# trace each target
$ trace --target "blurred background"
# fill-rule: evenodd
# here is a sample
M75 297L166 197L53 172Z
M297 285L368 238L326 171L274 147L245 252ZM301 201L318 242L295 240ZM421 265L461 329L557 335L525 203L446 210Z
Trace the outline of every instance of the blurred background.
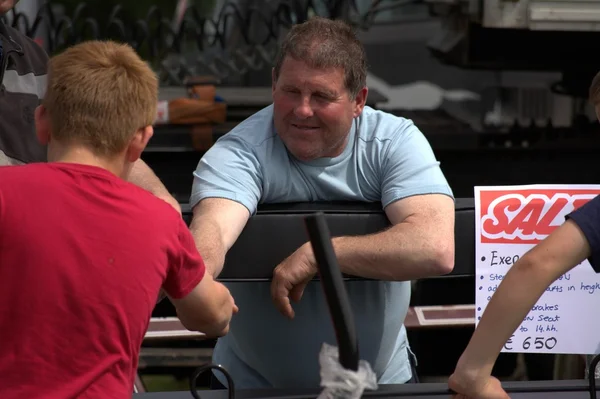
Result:
M600 69L600 2L593 0L232 0L100 0L59 0L53 1L21 0L15 10L2 18L22 30L52 54L76 42L92 38L113 39L130 43L156 69L161 81L161 100L171 107L171 120L157 121L156 133L143 157L182 204L189 200L193 171L204 151L236 124L270 103L270 71L278 42L291 25L316 15L344 19L355 26L367 52L369 65L369 105L413 120L428 138L457 198L472 198L474 185L487 185L551 183L592 184L599 183L598 152L600 148L599 127L587 97L592 78ZM186 388L189 368L208 360L212 343L204 341L180 341L145 346L139 371L149 390ZM419 358L419 373L422 380L433 380L450 374L472 331L472 327L409 331L411 343ZM459 278L450 280L416 282L412 305L474 304L473 278ZM545 379L556 377L556 357L552 355L502 355L495 373L506 378ZM156 309L156 317L173 315L167 303ZM192 114L189 118L176 119L178 106ZM192 98L208 101L202 104L177 101ZM202 94L190 91L191 87L203 88Z

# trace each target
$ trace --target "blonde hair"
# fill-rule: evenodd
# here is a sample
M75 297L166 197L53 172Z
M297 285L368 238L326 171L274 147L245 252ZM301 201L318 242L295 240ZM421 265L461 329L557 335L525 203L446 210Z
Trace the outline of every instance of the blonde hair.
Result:
M108 41L87 41L73 46L50 59L48 73L48 84L43 103L49 114L52 137L66 144L83 144L99 156L112 157L124 150L137 130L153 124L155 119L158 99L158 79L147 63L143 61L129 45Z

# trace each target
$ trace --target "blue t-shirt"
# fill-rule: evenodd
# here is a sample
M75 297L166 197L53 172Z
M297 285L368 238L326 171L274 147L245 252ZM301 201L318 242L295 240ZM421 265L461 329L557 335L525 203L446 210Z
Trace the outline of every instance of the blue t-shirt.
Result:
M588 260L595 272L600 273L600 194L579 208L568 215L567 218L575 222L583 233L587 240L591 250L591 255Z
M254 215L258 203L272 203L346 200L350 201L381 202L384 207L400 199L414 195L438 193L452 196L452 192L425 137L411 121L366 107L352 124L348 144L342 154L333 158L323 158L308 162L300 161L290 155L274 130L272 104L244 121L216 142L201 159L195 172L190 202L192 206L204 198L218 197L240 202ZM271 299L269 283L231 283L227 285L241 310L233 319L229 334L218 340L213 356L215 361L228 369L239 388L273 388L320 387L318 354L323 343L337 344L326 302L318 281L308 285L300 302L294 304L295 318L290 321L277 311ZM411 291L410 282L354 281L346 284L357 327L360 356L372 365L380 384L403 383L411 378L406 331L403 324L409 304ZM248 259L248 267L252 267L252 259Z

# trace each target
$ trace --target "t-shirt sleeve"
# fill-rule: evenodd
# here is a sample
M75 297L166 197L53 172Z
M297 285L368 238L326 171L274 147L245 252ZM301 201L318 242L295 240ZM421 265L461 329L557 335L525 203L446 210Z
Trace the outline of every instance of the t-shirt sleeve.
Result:
M206 198L223 198L238 202L246 207L253 216L262 194L262 181L261 166L252 148L240 138L236 136L225 135L218 140L204 155L199 162L193 174L194 178L190 200L190 206L194 207L197 203Z
M566 216L566 220L572 220L580 229L586 238L591 249L591 256L587 259L596 273L600 273L600 194Z
M205 273L205 264L195 245L193 237L187 226L182 219L179 224L179 231L176 244L175 245L174 256L171 257L166 278L163 284L163 288L169 296L175 299L180 299L188 295L201 281Z
M395 201L415 195L432 194L444 194L453 198L453 194L429 143L421 131L410 121L406 121L396 132L384 154L381 181L382 204L384 208Z

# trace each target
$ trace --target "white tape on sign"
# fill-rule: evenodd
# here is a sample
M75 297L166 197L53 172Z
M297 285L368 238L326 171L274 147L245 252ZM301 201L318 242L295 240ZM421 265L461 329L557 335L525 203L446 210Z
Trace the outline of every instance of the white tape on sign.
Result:
M185 328L177 317L152 317L150 321L150 325L148 330L145 335L144 339L155 338L169 338L184 337L192 339L193 338L200 338L205 336L205 334L201 332L190 331Z
M443 305L441 306L417 306L413 308L418 319L420 326L449 326L470 325L474 324L475 305Z
M158 124L164 124L169 122L169 105L168 101L159 101L157 105L157 113L155 123Z

